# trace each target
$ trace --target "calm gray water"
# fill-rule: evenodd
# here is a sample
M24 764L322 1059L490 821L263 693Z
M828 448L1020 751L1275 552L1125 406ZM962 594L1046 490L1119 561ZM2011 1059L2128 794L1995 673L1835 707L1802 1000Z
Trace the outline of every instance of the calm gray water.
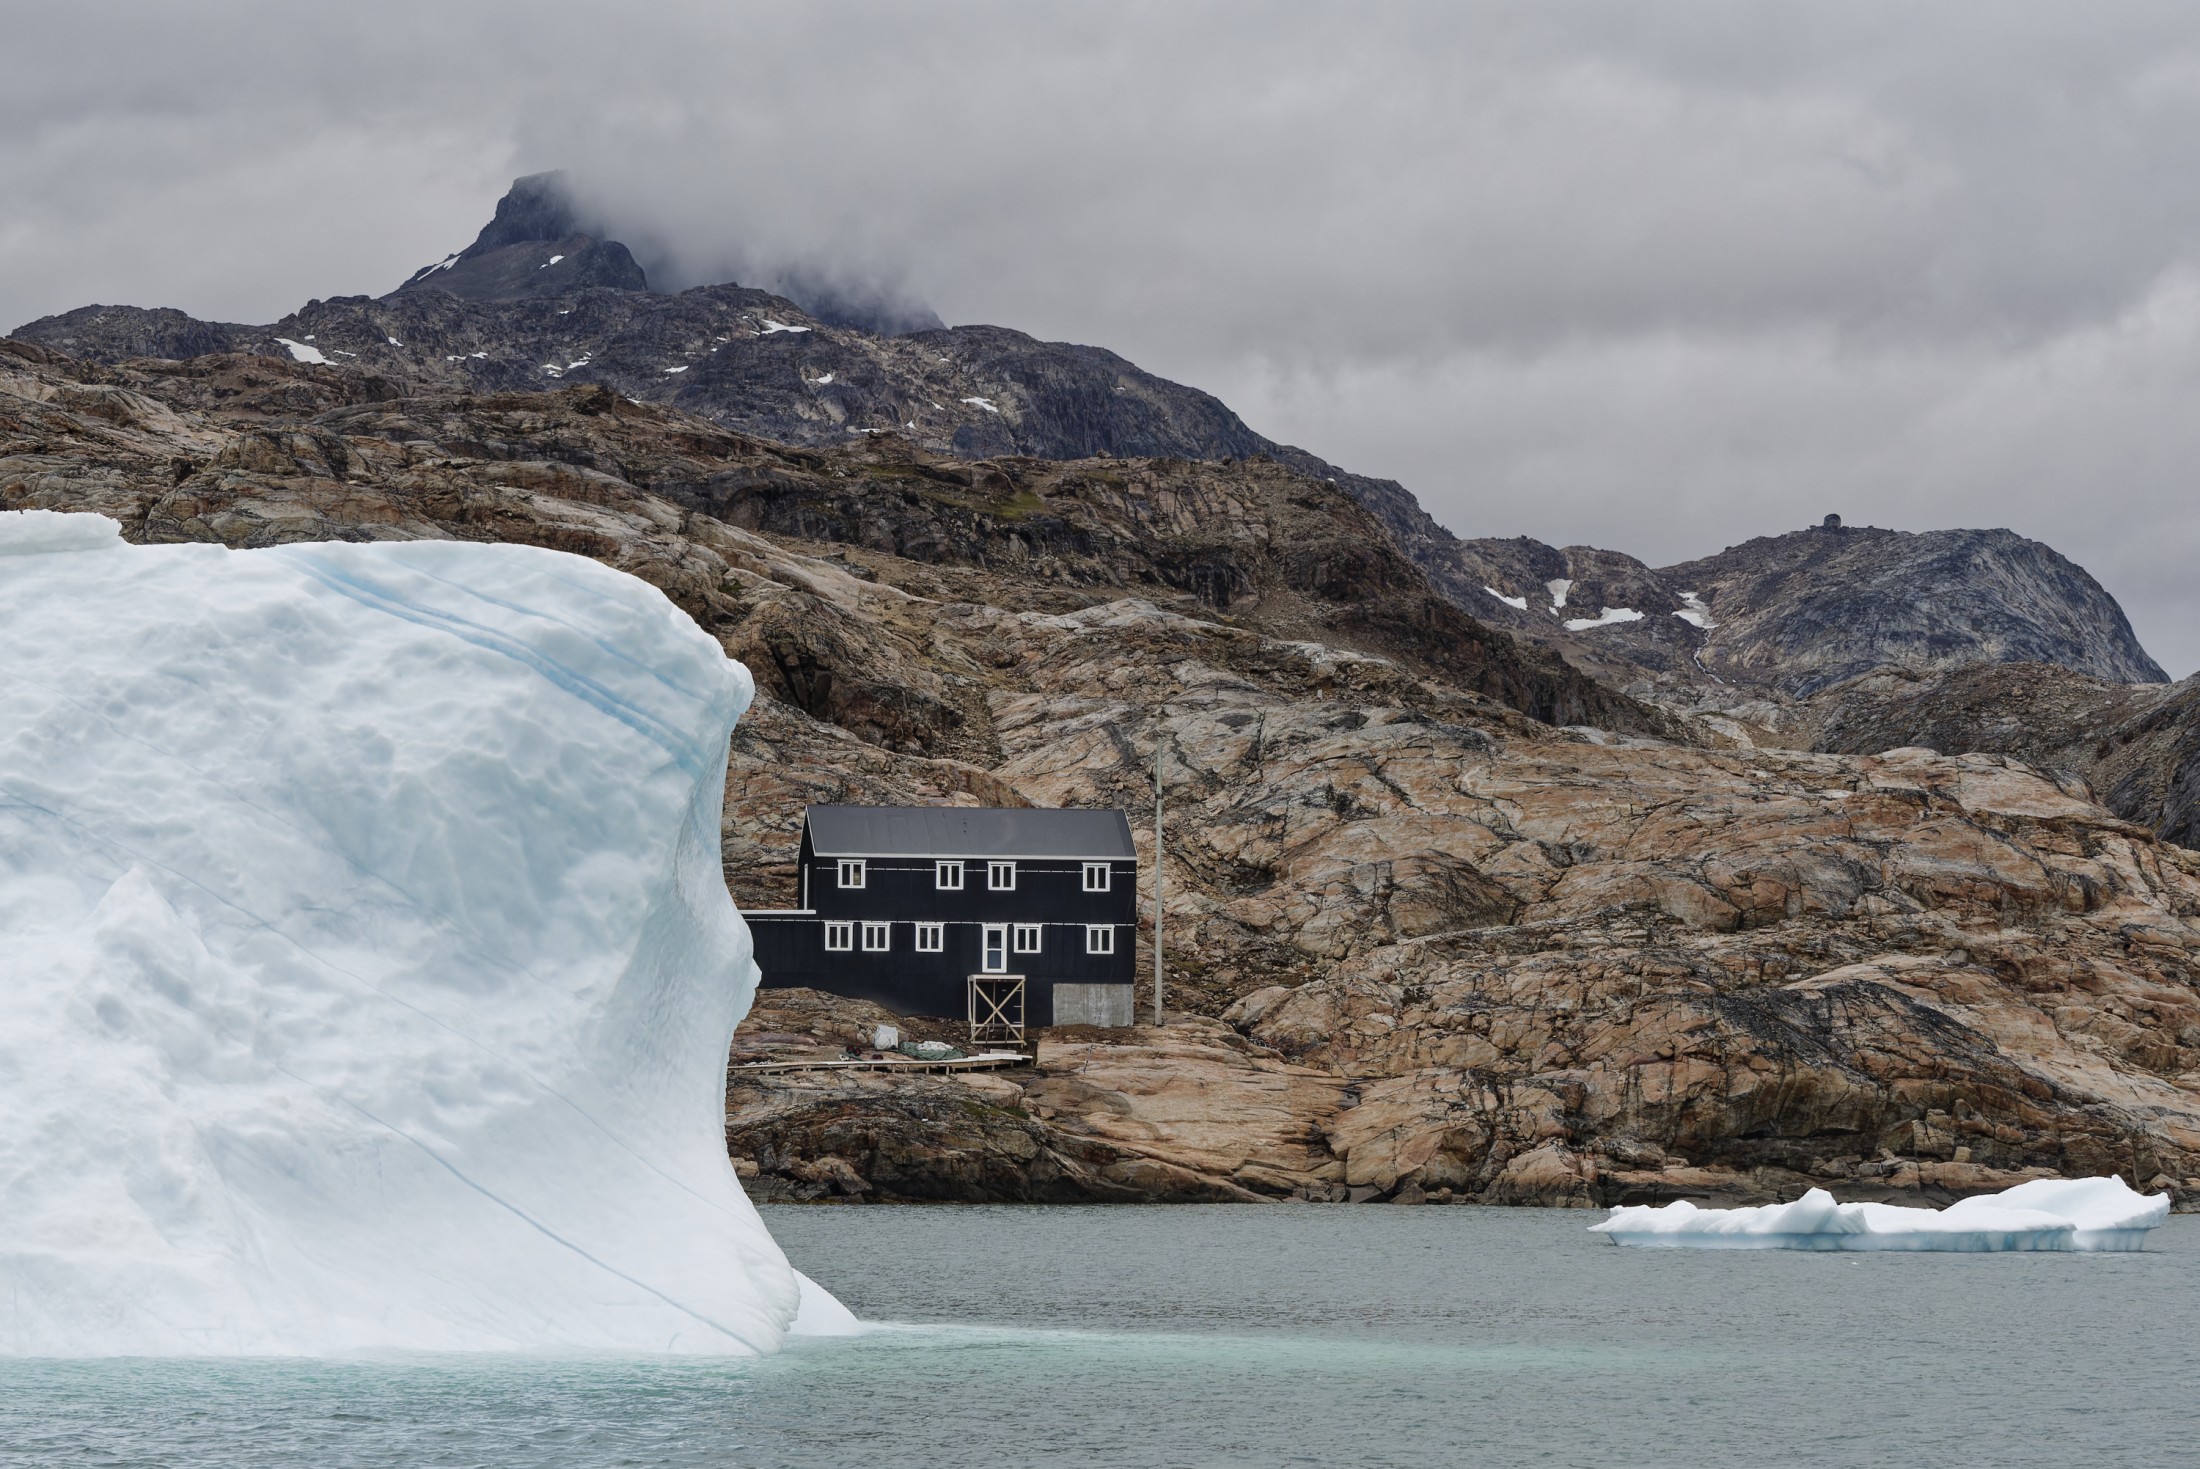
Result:
M2174 1218L2145 1254L1945 1256L1622 1251L1582 1231L1598 1216L1564 1211L1305 1206L1268 1208L776 1208L764 1212L791 1257L868 1319L898 1324L853 1341L811 1343L758 1362L427 1360L363 1363L0 1363L0 1465L323 1466L980 1466L1437 1465L1663 1466L2170 1465L2200 1462L2200 1216Z

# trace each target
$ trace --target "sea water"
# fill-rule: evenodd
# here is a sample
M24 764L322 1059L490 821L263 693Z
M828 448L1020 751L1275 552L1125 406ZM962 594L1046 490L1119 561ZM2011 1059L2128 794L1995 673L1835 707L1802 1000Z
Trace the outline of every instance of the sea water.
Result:
M1154 1208L769 1208L767 1222L794 1262L880 1326L855 1340L800 1342L766 1359L424 1357L342 1361L0 1361L0 1465L337 1466L729 1465L733 1466L1074 1465L1083 1468L1220 1465L2069 1465L2190 1463L2200 1431L2200 1218L2176 1216L2134 1254L1868 1255L1629 1252L1584 1232L1584 1212L1373 1206Z

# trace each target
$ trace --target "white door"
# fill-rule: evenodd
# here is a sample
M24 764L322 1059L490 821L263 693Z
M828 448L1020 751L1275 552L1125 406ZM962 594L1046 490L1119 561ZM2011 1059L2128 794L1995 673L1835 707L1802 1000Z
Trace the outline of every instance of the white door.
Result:
M984 924L982 928L983 953L982 960L982 970L987 973L1006 973L1008 966L1008 924Z

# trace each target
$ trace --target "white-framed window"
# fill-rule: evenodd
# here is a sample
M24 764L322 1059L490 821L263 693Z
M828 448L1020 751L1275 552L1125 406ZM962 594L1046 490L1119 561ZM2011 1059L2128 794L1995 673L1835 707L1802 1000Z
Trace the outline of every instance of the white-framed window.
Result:
M1111 888L1111 865L1105 862L1085 862L1082 866L1083 878L1082 887L1085 892L1108 892Z
M944 948L944 924L937 922L920 922L915 924L915 951L925 953L941 953Z
M935 873L936 891L961 891L964 887L964 863L959 860L943 860L936 862Z
M1086 925L1085 930L1085 952L1094 955L1108 955L1114 953L1115 928L1111 925Z
M890 949L890 924L886 922L871 922L867 921L862 923L862 949L867 952L884 952Z
M1035 954L1041 952L1042 925L1036 924L1015 924L1013 928L1014 951L1019 954Z
M993 891L1014 891L1016 886L1016 865L1014 861L988 861L988 888Z
M1008 924L984 924L982 928L982 970L987 973L1005 973L1008 965Z
M825 933L825 947L828 951L843 952L853 950L853 923L849 921L829 921L824 925Z
M863 889L866 884L866 861L862 859L845 859L838 860L838 884L841 889Z

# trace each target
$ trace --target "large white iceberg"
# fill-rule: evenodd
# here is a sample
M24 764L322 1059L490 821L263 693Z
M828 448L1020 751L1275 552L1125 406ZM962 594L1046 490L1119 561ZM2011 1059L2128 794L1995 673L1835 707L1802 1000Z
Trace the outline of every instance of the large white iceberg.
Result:
M718 832L728 734L752 694L747 673L651 586L584 559L535 548L450 543L131 547L99 516L0 513L0 1355L330 1353L374 1349L741 1353L774 1349L789 1329L846 1329L847 1313L792 1271L737 1185L722 1140L726 1043L754 988L749 939L721 881Z
M1941 1210L1868 1203L1839 1204L1825 1190L1813 1188L1792 1204L1705 1210L1683 1200L1661 1206L1621 1206L1592 1228L1627 1246L1706 1249L1793 1249L1849 1251L2130 1251L2142 1248L2147 1232L2167 1221L2171 1203L2168 1194L2140 1195L2117 1177L2069 1180L2037 1179L1999 1193L1963 1199Z

